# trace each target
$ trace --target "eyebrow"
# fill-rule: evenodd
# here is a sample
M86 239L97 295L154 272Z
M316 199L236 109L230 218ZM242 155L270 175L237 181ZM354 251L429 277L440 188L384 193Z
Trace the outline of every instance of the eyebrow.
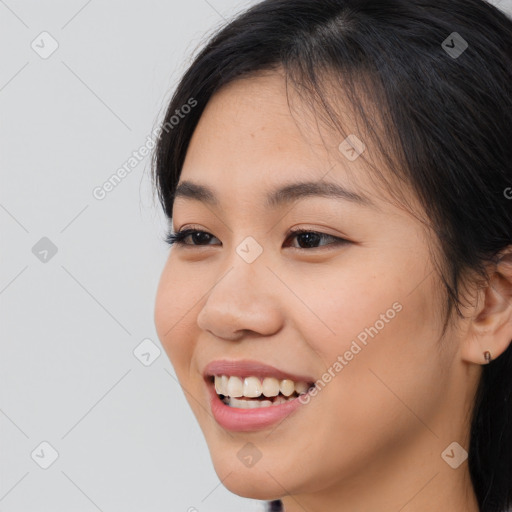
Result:
M265 207L270 208L275 208L281 205L307 197L321 197L343 199L364 206L377 208L373 201L365 195L349 190L338 184L330 182L312 181L307 182L296 182L287 184L273 191L267 195ZM174 194L174 198L180 197L200 201L218 207L220 203L213 190L207 187L188 180L184 180L177 187Z

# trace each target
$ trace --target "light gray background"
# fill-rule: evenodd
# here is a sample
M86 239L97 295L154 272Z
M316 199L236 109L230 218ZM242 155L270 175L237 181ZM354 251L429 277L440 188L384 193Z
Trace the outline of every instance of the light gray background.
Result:
M154 296L168 249L162 241L165 221L151 189L147 156L101 201L92 194L148 140L182 72L205 36L250 3L231 0L147 1L73 1L0 0L0 236L0 333L0 512L149 512L172 511L222 512L261 511L262 504L234 496L221 485L214 471L203 436L176 381L173 370L157 338L153 322ZM45 60L31 47L33 41L47 51L51 41L38 36L46 30L58 43L58 49ZM53 256L32 248L45 236L58 248ZM41 442L48 442L59 456L46 470L39 466L51 461L51 450ZM142 353L150 353L137 359L133 350L147 338ZM512 0L494 2L512 14Z

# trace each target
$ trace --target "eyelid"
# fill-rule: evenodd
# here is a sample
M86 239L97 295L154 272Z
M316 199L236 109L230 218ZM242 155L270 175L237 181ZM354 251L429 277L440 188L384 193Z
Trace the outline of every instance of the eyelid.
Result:
M293 227L288 230L286 234L286 239L291 235L298 233L316 233L331 237L340 239L350 241L348 238L341 234L336 235L323 231L323 229L329 229L325 227L313 226L306 226L304 227L299 227L297 228ZM198 225L192 224L185 224L175 231L171 226L172 233L177 234L187 231L194 231L205 232L211 234L210 232L206 230L202 227Z
M324 251L334 249L341 245L345 245L352 242L351 241L343 237L320 231L316 228L293 228L288 231L285 241L295 237L303 233L313 233L318 235L321 237L334 240L335 241L318 247L308 248L295 247L288 245L287 247L295 250L311 252L315 251Z
M298 228L292 228L288 230L285 239L285 243L291 238L295 238L304 233L317 235L321 238L335 240L330 243L316 247L297 247L287 244L285 247L298 250L302 252L305 251L311 252L317 250L323 251L335 248L345 244L354 243L349 239L321 231L317 228L303 227ZM210 235L214 239L220 240L209 232L197 226L192 225L190 226L184 225L176 232L169 232L166 238L166 242L171 246L175 244L183 247L192 248L204 248L209 246L218 244L197 244L184 242L188 237L195 233L200 233ZM222 246L222 241L220 244Z
M171 231L166 234L165 240L170 246L177 245L181 246L185 248L203 248L208 246L212 244L198 245L183 242L187 238L191 235L198 232L205 233L211 235L215 239L216 237L209 232L205 230L195 226L190 226L188 227L182 227L176 231Z

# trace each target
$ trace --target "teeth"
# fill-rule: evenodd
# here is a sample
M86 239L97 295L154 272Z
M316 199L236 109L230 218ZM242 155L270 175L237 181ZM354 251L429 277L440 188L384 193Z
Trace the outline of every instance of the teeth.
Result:
M280 391L283 395L288 397L289 396L295 391L295 385L293 381L286 379L285 379L280 382Z
M219 394L225 394L224 391L226 391L227 386L228 378L227 376L215 376L215 381L214 379L215 385L215 389L218 395Z
M305 382L295 382L289 379L279 380L273 377L267 377L262 380L258 377L252 376L247 377L243 380L236 376L216 375L214 378L215 389L217 394L232 398L238 398L242 397L251 398L258 398L262 396L269 398L278 397L273 401L274 405L278 399L291 396L295 393L298 395L306 393L310 386ZM250 400L243 403L253 402L265 407L266 400ZM280 399L279 403L283 403Z
M283 403L291 400L291 398L287 398L280 396L273 401L267 400L245 400L232 397L228 397L224 399L224 403L229 406L235 408L247 409L258 408L264 408L279 405Z
M263 379L262 388L262 392L265 397L274 397L279 394L280 388L279 381L275 378L271 377Z
M297 382L299 383L295 383L295 392L300 395L301 394L306 393L309 388L308 384L305 382Z
M244 379L243 388L243 396L252 398L259 397L262 393L262 384L259 378L255 377L248 377Z
M231 376L228 381L227 385L226 394L231 397L241 397L243 394L243 383L241 379L237 377Z
M227 377L225 376L215 376L214 381L215 389L216 393L220 395L221 394L226 395L227 393L226 389L227 385Z

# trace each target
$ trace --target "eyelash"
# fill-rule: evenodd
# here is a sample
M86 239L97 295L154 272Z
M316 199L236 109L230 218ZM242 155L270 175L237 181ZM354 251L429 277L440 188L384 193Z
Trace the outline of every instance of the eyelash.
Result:
M184 240L193 234L200 233L209 235L211 234L201 230L190 228L175 233L169 232L166 236L165 240L168 245L173 246L173 245L195 247L203 247L212 244L188 244ZM318 249L323 247L343 245L350 243L348 240L324 233L302 228L294 230L290 230L286 240L292 237L301 235L305 233L318 235L322 238L329 238L336 241L332 243L322 246L310 248L309 249ZM292 247L296 249L308 250L308 248L296 247Z

